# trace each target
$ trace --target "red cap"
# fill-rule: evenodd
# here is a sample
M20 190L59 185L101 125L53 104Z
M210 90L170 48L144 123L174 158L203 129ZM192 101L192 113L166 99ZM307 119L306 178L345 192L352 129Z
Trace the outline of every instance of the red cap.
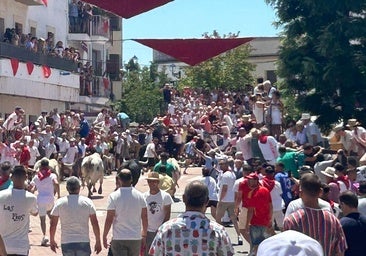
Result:
M248 174L250 175L245 176L245 178L250 179L255 179L259 180L259 177L257 173L253 172L253 173Z

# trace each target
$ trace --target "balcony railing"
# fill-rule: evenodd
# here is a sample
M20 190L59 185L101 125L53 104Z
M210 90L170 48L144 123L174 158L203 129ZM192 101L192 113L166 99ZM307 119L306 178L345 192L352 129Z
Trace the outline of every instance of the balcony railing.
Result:
M107 17L99 15L93 15L91 20L85 24L83 20L79 21L79 25L78 23L74 28L70 28L70 33L84 34L88 34L90 36L101 36L109 39L110 37L110 19Z
M80 96L100 97L109 98L111 93L111 82L109 81L107 82L103 77L99 76L95 76L91 78L85 77L87 78L81 77L80 80Z
M26 62L29 61L35 64L40 65L45 65L49 67L72 72L77 72L77 65L74 61L58 57L51 56L41 53L35 53L25 48L20 46L16 46L8 43L0 42L0 57L5 58L15 58L22 62Z

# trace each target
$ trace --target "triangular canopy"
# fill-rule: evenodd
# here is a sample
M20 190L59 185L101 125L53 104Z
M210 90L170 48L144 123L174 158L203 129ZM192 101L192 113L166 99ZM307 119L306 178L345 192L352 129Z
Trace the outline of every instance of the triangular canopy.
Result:
M84 1L97 6L101 8L124 18L129 18L148 11L155 8L163 5L174 0L86 0Z
M235 48L252 40L254 38L234 38L230 39L133 39L133 40L170 56L180 61L188 64L192 66L196 65L211 58L216 56L229 50Z

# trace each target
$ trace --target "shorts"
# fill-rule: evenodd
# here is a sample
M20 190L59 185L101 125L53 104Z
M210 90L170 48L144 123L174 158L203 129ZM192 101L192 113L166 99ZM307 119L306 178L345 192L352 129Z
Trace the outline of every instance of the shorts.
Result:
M156 163L155 158L148 158L147 168L148 167L154 167Z
M209 200L207 204L207 207L211 207L212 206L217 207L217 205L218 201L216 200Z
M120 256L139 256L140 254L141 244L141 240L112 240L111 245L111 247L113 255Z
M61 247L63 256L90 256L91 254L90 242L80 242L78 243L71 243L61 244Z
M282 210L278 211L273 211L272 218L272 222L276 222L278 228L283 228L284 216L283 212L282 211Z
M266 231L267 229L267 227L263 226L255 226L251 225L250 228L250 236L252 245L255 246L259 245L262 241L269 237L269 236Z
M45 203L41 202L43 203L38 203L38 212L40 217L42 216L46 216L48 211L49 213L52 209L54 205L54 204L53 200L52 202Z
M236 221L236 216L234 211L235 207L235 203L233 202L220 202L219 207L217 207L216 211L216 215L219 216L224 216L226 211L228 211L228 215L232 221Z
M240 229L244 230L246 226L247 220L248 209L245 207L240 207L240 212L238 216L238 220L239 220L238 224L239 228Z

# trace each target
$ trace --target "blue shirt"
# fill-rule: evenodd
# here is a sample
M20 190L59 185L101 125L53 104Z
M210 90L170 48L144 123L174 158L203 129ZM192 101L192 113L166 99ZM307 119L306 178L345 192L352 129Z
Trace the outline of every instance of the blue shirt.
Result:
M275 180L279 182L281 184L282 192L283 190L282 197L286 206L293 200L291 188L292 186L291 180L288 176L288 174L283 172L276 173Z

